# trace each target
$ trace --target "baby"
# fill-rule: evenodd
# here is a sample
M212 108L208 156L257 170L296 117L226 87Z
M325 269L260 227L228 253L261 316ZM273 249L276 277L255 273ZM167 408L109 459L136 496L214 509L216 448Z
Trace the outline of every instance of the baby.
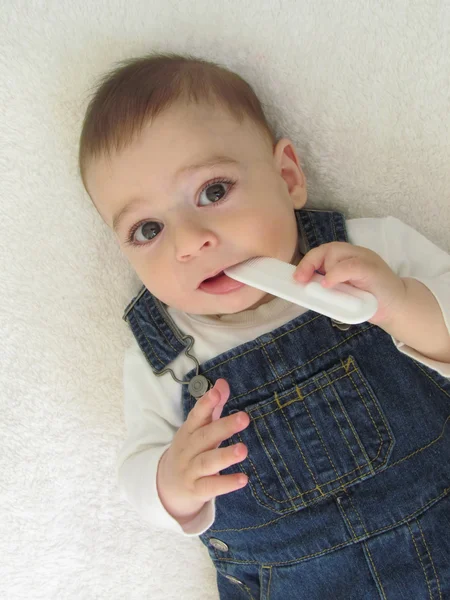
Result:
M114 232L120 247L144 285L123 314L135 338L124 363L125 420L129 434L118 459L118 479L123 495L147 522L188 535L199 535L215 564L220 599L351 599L450 598L450 257L420 234L394 217L347 219L339 212L307 209L307 185L294 145L288 138L277 139L251 86L235 73L205 60L168 54L153 55L125 62L103 79L87 109L80 141L80 169L83 182L100 216ZM223 269L256 256L271 256L296 266L294 279L306 283L317 270L325 275L323 285L330 288L343 281L374 294L379 308L370 321L350 326L228 278Z

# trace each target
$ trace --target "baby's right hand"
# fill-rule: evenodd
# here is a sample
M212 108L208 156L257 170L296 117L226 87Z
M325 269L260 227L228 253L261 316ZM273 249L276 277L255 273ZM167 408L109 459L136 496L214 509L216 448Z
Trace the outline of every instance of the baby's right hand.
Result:
M219 379L205 395L199 399L183 424L177 432L170 447L160 459L157 476L157 484L159 496L166 510L182 525L188 522L198 514L206 502L217 496L231 492L244 487L248 481L247 475L242 474L219 475L220 471L247 458L247 447L241 443L221 448L217 448L223 441L246 428L250 421L248 414L242 411L223 418L219 417L230 393L229 384L223 379Z

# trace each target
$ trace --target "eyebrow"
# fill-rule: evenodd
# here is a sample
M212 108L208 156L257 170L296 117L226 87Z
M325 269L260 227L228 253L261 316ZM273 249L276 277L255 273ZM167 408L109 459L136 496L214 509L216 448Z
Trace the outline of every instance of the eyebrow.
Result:
M174 176L174 180L177 180L180 176L188 174L200 169L207 168L212 168L218 166L232 165L237 166L239 162L229 157L221 155L215 155L206 160L196 163L184 166L177 170ZM112 222L112 227L115 232L120 228L121 223L127 215L133 211L136 205L143 203L143 199L139 197L135 197L122 207L114 216Z

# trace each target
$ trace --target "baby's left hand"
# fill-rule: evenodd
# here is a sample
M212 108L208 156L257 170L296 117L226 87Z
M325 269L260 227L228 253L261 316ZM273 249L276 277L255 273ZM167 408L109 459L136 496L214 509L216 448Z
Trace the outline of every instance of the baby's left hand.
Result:
M402 279L394 273L383 259L377 254L369 249L344 242L330 242L322 245L308 252L300 262L294 273L294 279L302 283L307 283L316 270L326 275L321 284L327 288L331 288L337 284L344 282L371 293L378 299L378 310L369 322L380 325L389 321L401 309L406 297L406 287Z

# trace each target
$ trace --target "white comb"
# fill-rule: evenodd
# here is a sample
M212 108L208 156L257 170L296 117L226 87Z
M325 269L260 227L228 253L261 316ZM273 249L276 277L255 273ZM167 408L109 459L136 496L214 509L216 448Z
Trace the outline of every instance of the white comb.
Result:
M347 324L355 324L364 322L373 317L378 308L378 302L372 294L345 283L338 284L331 289L322 287L321 282L324 276L317 273L314 274L309 282L304 284L293 279L293 274L297 267L275 258L267 257L255 257L241 263L225 269L224 273L231 278L329 317Z

